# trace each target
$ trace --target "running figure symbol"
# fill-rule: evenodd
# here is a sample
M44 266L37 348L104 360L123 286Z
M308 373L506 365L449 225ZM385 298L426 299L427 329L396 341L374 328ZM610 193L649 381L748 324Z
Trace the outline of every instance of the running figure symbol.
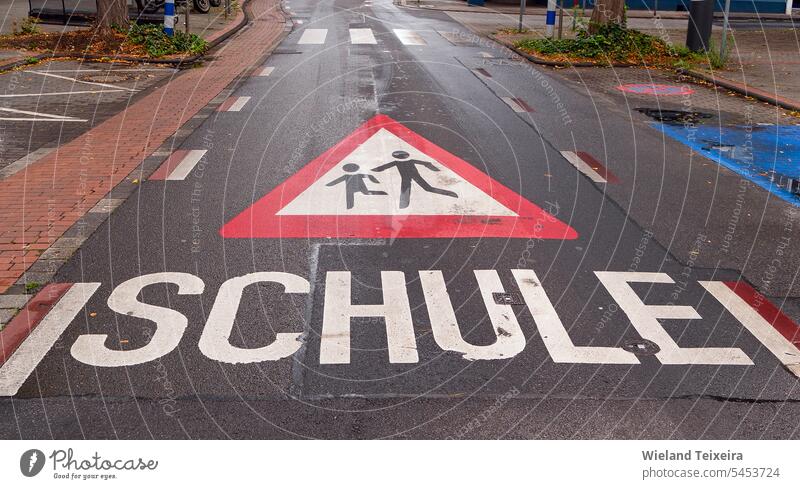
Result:
M372 175L360 173L356 173L360 167L354 163L349 163L342 166L343 170L349 173L343 175L336 179L326 184L326 186L331 187L343 182L345 183L347 207L348 210L354 207L355 194L359 193L365 195L388 195L383 191L379 191L369 190L363 180L367 178L374 183L379 184L380 182Z
M370 171L381 172L390 168L396 168L401 178L400 208L403 209L408 207L410 203L411 189L412 182L416 182L422 189L428 192L456 198L459 196L454 192L434 187L427 182L420 174L417 165L421 165L432 171L438 172L440 170L430 162L411 159L409 153L397 150L391 154L396 160L374 168Z

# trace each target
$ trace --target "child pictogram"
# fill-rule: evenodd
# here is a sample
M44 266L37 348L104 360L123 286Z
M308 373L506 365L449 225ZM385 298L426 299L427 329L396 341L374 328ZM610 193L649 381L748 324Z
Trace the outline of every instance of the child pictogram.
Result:
M412 159L407 151L393 151L392 155L396 160L374 168L370 171L381 172L390 168L396 168L401 178L401 186L400 203L399 208L403 209L409 207L411 196L411 186L412 182L416 182L422 189L428 192L451 197L458 198L458 194L454 192L434 187L427 182L419 172L417 166L420 165L432 171L437 172L441 170L430 162Z
M380 184L379 180L372 175L361 173L356 173L360 167L354 163L349 163L342 166L342 170L349 172L332 181L325 185L331 187L343 182L345 183L347 207L347 209L353 209L355 202L355 194L372 195L388 195L383 191L377 191L368 189L364 180L366 178L376 184Z

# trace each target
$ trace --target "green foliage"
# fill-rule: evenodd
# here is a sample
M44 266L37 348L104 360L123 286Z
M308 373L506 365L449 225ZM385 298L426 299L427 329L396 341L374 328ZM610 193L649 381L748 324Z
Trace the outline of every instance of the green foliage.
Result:
M526 39L515 43L516 47L526 51L530 51L545 55L556 56L561 55L565 57L596 60L601 63L622 62L639 63L643 60L650 62L666 58L671 58L672 62L691 57L691 53L684 48L673 46L659 38L632 29L628 29L623 25L616 23L598 25L596 34L589 34L588 29L583 26L576 30L576 35L574 39Z
M39 19L32 17L27 17L18 24L15 22L13 23L12 30L13 35L28 35L37 34L41 33L41 29L38 25Z
M495 32L501 34L526 34L530 32L530 29L526 28L524 28L521 30L517 28L502 28Z
M705 58L711 68L716 69L723 69L727 63L731 41L730 36L727 44L728 48L726 53L721 53L721 49L718 49L713 41L710 41L709 46L709 50L705 54Z
M36 290L41 287L40 283L36 281L30 281L32 282L28 282L25 284L25 288L26 292L30 293Z
M163 31L161 25L147 24L133 24L127 32L128 40L130 44L144 47L149 56L154 57L160 57L175 54L190 54L194 55L203 54L208 48L208 43L200 37L194 34L188 34L176 30L172 37L166 35Z

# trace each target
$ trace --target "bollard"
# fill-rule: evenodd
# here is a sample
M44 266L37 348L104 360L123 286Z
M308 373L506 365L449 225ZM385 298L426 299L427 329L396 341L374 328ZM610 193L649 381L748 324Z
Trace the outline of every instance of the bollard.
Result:
M548 0L547 4L546 21L546 36L551 39L553 36L556 17L556 0Z
M689 49L696 52L709 50L709 41L711 33L713 20L713 13L715 0L692 0L690 5L686 44Z
M175 13L174 0L166 0L164 6L164 30L165 34L171 37L174 33Z

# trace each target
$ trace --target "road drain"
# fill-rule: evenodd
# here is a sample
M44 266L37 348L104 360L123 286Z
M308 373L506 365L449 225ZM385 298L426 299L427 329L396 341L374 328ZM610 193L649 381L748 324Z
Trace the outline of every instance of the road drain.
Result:
M660 122L668 124L695 124L699 123L703 120L710 119L713 115L706 113L694 111L674 110L654 108L637 108L636 110Z
M513 293L505 293L493 292L493 299L496 304L503 305L524 305L524 303L520 297Z
M654 355L660 351L660 347L654 342L644 339L635 340L629 341L623 344L622 348L626 351L639 355Z

